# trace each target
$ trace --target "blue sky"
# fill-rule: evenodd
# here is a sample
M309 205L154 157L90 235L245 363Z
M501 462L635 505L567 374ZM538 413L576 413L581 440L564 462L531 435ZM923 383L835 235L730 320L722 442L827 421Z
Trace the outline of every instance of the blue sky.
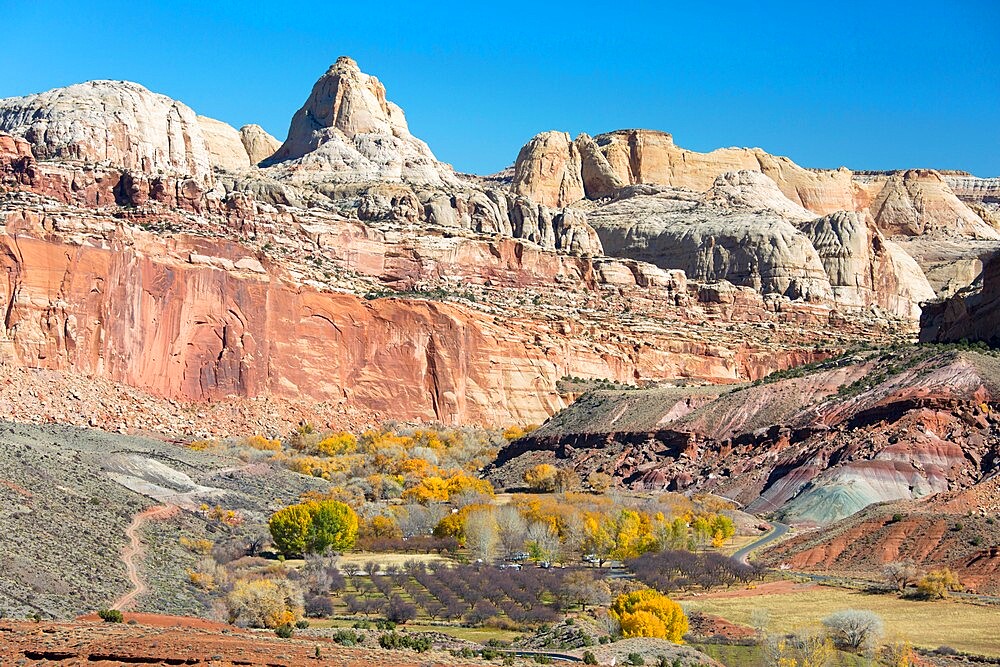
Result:
M235 126L255 121L283 140L291 117L307 96L312 84L340 54L350 55L385 83L390 98L405 109L412 133L427 141L438 157L467 172L490 173L512 163L520 146L537 132L553 129L594 134L618 128L642 127L670 131L679 145L701 151L723 146L759 146L810 167L877 169L916 167L965 169L983 177L1000 175L1000 0L874 3L830 2L568 3L487 3L331 2L233 3L208 0L120 3L0 0L4 41L0 54L0 98L101 78L133 80Z

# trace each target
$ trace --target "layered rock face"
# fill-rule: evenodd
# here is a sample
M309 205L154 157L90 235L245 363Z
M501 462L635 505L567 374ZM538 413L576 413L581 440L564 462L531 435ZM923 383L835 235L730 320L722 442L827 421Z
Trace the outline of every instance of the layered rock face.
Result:
M908 236L916 236L935 233L953 236L964 236L977 239L1000 240L1000 232L987 223L958 198L941 175L933 170L910 170L892 174L886 181L872 203L870 209L878 227L887 233Z
M849 170L817 171L803 169L787 158L773 156L759 149L724 148L706 154L685 150L675 145L671 134L649 130L621 130L592 137L582 133L573 143L563 133L545 133L534 138L522 149L515 166L515 173L536 174L530 181L515 178L511 188L515 193L529 196L533 193L545 192L552 204L558 206L568 205L586 196L594 199L609 196L622 186L642 184L660 185L704 191L712 187L717 177L726 172L751 170L762 172L774 181L789 200L816 213L825 214L840 210L855 210L855 188ZM560 190L560 185L564 182L582 182L582 188L568 187ZM566 174L550 167L565 163ZM554 135L562 135L566 141L554 141Z
M886 239L879 231L867 224L864 216L857 213L843 211L799 224L799 228L809 239L819 256L830 283L835 302L856 307L878 304L890 312L898 313L905 317L918 318L920 313L919 304L934 298L935 293L918 264L895 243Z
M889 335L879 319L840 319L826 305L762 299L758 293L727 294L635 260L573 256L508 236L492 237L453 227L415 230L374 220L350 219L327 207L300 208L277 202L279 193L308 199L309 192L258 176L224 176L207 190L196 180L35 159L26 141L0 134L0 217L3 221L2 260L10 278L1 292L5 318L0 344L5 365L90 374L179 400L218 401L260 397L333 406L339 416L355 411L375 419L395 418L495 424L540 421L575 398L557 385L567 375L633 382L680 376L699 381L731 382L823 356L811 339L858 341ZM565 222L557 228L567 237L580 230Z
M100 81L0 103L0 122L12 135L0 135L0 213L5 221L3 261L11 278L4 292L3 357L15 365L87 373L177 399L222 400L228 396L301 398L390 417L488 423L540 420L575 397L557 385L566 374L634 383L679 377L708 382L736 382L829 354L815 340L834 341L833 347L906 333L914 304L927 291L904 254L861 216L817 218L843 175L803 170L786 161L738 151L703 159L674 146L668 134L639 131L591 137L546 133L523 150L510 181L460 176L409 133L402 111L388 100L382 84L342 57L317 82L280 146L257 125L236 130L134 84ZM751 169L707 176L716 167L745 165Z
M799 284L813 269L796 241L786 253L783 240L758 244L742 241L772 236L765 214L757 230L753 222L762 209L792 224L841 212L860 214L867 235L873 268L845 285L832 277L832 299L844 308L878 305L905 317L917 318L920 301L932 297L928 285L940 296L946 296L968 284L981 270L983 256L1000 248L1000 215L993 181L957 175L946 177L935 171L859 172L803 169L785 157L775 157L759 149L725 148L702 154L676 147L670 134L645 130L622 130L593 137L582 133L575 141L559 131L540 134L523 147L515 164L512 193L538 198L556 206L575 206L589 211L589 218L605 237L627 237L627 242L616 241L609 252L656 262L662 266L689 270L703 279L713 276L766 291L830 298L831 291L806 282L804 290ZM662 202L634 195L660 193L666 187L705 193L701 199L730 211L750 214L749 218L736 218L717 260L710 262L690 256L730 224L724 219L673 249L672 235L662 236ZM793 283L754 277L755 266L774 267L777 254L787 258L780 271L789 275ZM704 227L711 210L698 207L697 212L671 211L686 227ZM871 294L872 285L889 286L890 293L879 296ZM731 262L733 244L744 247ZM734 174L744 182L722 183ZM960 188L961 198L949 186Z

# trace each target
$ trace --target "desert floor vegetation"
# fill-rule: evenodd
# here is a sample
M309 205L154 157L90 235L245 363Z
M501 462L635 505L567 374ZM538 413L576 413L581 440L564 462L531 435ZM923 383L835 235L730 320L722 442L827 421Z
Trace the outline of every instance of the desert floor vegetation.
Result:
M818 627L824 617L846 609L869 609L883 619L887 636L905 637L917 647L932 649L947 645L957 650L983 655L1000 656L1000 636L986 629L1000 627L1000 608L946 600L934 601L906 600L890 594L875 594L825 586L816 586L777 594L714 597L711 593L680 601L687 612L698 611L717 615L737 623L754 626L754 614L766 609L768 617L767 629L772 632L792 632L803 628Z

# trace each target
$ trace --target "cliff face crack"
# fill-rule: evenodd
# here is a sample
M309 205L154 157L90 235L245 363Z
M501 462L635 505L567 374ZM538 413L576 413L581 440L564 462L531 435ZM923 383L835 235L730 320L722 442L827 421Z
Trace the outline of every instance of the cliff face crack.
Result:
M13 314L18 292L20 291L21 283L20 278L23 265L23 257L18 244L18 238L16 234L10 237L14 246L14 254L7 253L11 258L13 265L8 271L7 279L8 281L8 302L6 305L4 321L6 331L9 334L14 324L13 319Z
M428 341L425 355L427 366L427 377L430 382L430 386L428 389L432 403L432 408L435 415L436 419L443 421L445 416L441 414L441 409L439 392L440 390L437 363L437 347L434 334L432 331L428 337Z
M327 323L331 326L342 336L344 332L342 330L330 317L322 313L316 312L312 312L309 316L319 319Z

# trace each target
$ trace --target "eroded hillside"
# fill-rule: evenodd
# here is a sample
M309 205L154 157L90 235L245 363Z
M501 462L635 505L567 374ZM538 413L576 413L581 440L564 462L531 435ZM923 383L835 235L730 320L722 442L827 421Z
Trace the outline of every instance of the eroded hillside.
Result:
M918 498L950 490L973 488L996 472L1000 459L1000 414L996 409L1000 384L1000 362L994 352L966 351L927 346L853 353L765 380L752 386L720 391L680 387L648 390L592 392L529 435L502 450L488 477L501 487L521 486L525 470L544 461L575 470L582 480L594 472L609 474L629 488L652 490L710 491L735 499L752 512L771 514L792 523L825 524L848 516L875 502Z

